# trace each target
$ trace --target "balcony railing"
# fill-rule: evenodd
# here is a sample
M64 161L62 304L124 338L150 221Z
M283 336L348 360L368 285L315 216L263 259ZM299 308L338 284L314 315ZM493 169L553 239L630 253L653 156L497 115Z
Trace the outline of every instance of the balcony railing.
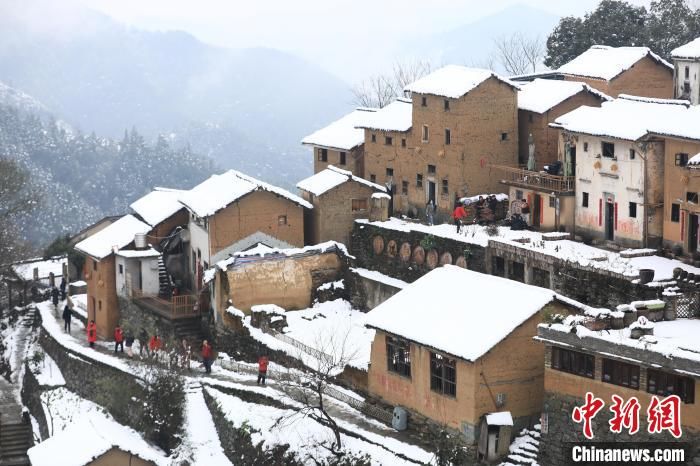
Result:
M575 192L575 176L563 176L551 175L544 172L532 171L525 169L499 165L491 165L490 168L494 169L501 173L502 177L500 181L504 184L512 186L532 189L547 192L553 192L563 194L571 194Z
M176 319L194 317L199 316L201 312L198 305L196 295L186 294L176 295L168 299L166 299L156 295L144 294L142 290L134 290L131 290L132 299L138 305L169 319Z

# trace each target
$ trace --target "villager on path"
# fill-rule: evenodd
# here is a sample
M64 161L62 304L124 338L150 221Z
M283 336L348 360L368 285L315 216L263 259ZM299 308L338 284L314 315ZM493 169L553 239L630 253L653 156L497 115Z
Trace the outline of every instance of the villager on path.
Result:
M187 340L183 338L181 348L181 367L183 368L190 369L190 365L191 349L190 345Z
M135 340L135 339L132 332L128 330L125 340L127 354L129 358L133 358L133 351L132 347Z
M90 348L94 348L97 337L96 325L94 320L91 320L88 324L86 331L87 331L87 337Z
M258 362L259 369L257 381L257 384L265 385L266 380L266 376L269 362L268 356L264 354L259 357Z
M453 212L453 219L457 229L458 234L461 230L462 220L466 215L465 209L464 208L462 204L461 203L456 205L456 207Z
M114 333L114 339L115 343L114 352L117 353L119 349L120 349L123 354L124 350L124 343L123 345L124 337L123 332L120 326L118 324L115 328Z
M58 309L59 297L59 293L58 289L54 286L51 290L51 295L53 304L55 309Z
M148 350L149 339L148 334L144 328L143 327L139 333L139 337L138 337L140 345L139 352L140 357L143 357L144 350L146 353L147 358L149 355L149 348Z
M201 351L203 362L205 369L205 373L211 373L211 369L212 349L207 340L204 340Z
M432 226L434 223L435 206L431 198L426 205L426 209L425 212L428 225Z
M64 321L64 331L70 334L71 326L72 313L70 307L66 304L63 311L62 317Z
M61 282L59 286L60 290L61 300L65 300L66 298L66 284L65 277L62 277L62 278Z
M152 357L156 359L158 358L159 352L162 347L162 341L160 337L156 334L154 334L151 338L148 344L149 349Z

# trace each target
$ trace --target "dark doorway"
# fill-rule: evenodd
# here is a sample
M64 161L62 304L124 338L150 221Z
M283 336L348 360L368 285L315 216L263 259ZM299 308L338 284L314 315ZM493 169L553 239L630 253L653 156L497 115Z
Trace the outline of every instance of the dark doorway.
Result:
M435 195L436 197L436 187L435 182L431 181L428 181L428 201L432 201L434 205L437 205Z
M576 146L574 145L570 147L570 152L571 172L571 176L575 176L576 174Z
M542 198L539 194L535 194L533 200L533 205L531 206L532 216L531 226L535 227L539 227L541 223L542 211L541 213Z
M607 198L605 205L605 239L609 241L614 241L614 228L615 206L614 202Z
M688 248L689 252L693 253L697 251L698 241L698 215L692 213L689 217L689 231L688 242L689 240Z
M390 198L388 208L388 213L389 217L393 216L393 211L394 205L393 207L394 196L396 192L396 188L395 184L391 183L389 192Z

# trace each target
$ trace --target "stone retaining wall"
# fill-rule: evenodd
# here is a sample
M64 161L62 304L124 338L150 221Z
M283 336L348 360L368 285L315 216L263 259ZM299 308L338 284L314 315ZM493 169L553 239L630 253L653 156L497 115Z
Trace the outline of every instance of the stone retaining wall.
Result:
M37 421L42 439L48 438L49 434L48 424L41 401L40 396L43 391L34 373L30 369L28 364L25 360L24 367L24 374L22 383L21 398L22 403L26 406Z
M356 257L355 266L378 271L387 275L411 283L439 265L450 263L480 272L486 272L484 247L414 231L407 232L388 229L365 223L355 222L351 238L351 253Z

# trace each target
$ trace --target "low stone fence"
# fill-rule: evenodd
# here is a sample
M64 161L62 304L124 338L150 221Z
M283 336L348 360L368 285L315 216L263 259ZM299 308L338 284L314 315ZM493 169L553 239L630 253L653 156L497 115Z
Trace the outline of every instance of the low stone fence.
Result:
M355 222L351 237L351 253L356 257L355 266L378 271L384 274L410 283L437 267L448 263L480 272L486 272L485 249L480 246L452 239L435 236L415 231L401 231L385 228L372 224Z

